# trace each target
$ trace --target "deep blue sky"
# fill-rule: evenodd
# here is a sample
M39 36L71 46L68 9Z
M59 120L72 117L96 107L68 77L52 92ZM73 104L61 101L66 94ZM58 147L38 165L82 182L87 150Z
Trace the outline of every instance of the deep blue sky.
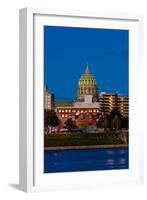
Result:
M128 48L129 32L126 30L94 29L88 28L56 27L52 26L45 26L44 29L44 81L47 86L49 91L55 94L56 99L60 100L63 99L74 99L77 94L77 87L78 81L81 75L85 73L86 63L88 62L91 72L95 77L97 81L99 91L112 92L117 92L122 95L128 95Z

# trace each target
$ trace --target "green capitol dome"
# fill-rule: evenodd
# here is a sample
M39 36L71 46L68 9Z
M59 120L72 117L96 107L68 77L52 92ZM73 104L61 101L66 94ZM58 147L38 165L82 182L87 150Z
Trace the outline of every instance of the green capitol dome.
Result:
M89 66L87 65L85 72L85 74L81 76L81 77L78 83L78 99L81 100L84 98L84 95L91 95L93 96L93 100L96 101L98 101L98 91L97 84L96 80L94 76L90 74Z

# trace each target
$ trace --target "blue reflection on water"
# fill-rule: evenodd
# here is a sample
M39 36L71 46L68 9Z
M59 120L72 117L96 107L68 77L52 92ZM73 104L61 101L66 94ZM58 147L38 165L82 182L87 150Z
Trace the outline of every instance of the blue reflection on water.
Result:
M56 150L48 151L50 150L45 151L44 156L44 173L63 172L84 171L100 170L119 169L128 169L128 148L126 147L120 148L102 148L86 150Z

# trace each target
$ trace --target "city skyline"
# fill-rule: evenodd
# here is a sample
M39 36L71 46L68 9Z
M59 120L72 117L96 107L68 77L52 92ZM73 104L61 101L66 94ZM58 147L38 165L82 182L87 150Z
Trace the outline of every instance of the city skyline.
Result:
M44 83L48 88L49 92L54 93L57 100L67 99L68 100L72 100L76 98L77 94L78 81L83 74L84 74L87 63L87 61L90 68L91 73L96 79L98 86L99 92L117 93L123 96L128 96L128 30L117 30L99 29L79 28L53 27L45 26L44 29Z

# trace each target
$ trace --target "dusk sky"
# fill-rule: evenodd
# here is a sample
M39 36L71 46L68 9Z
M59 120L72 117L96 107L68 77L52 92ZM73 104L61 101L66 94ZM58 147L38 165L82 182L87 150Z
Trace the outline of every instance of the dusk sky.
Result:
M87 61L90 68L91 74L96 78L99 92L116 92L122 95L128 95L128 67L129 69L128 62L129 62L128 57L129 46L128 48L129 32L126 30L94 29L90 28L77 28L63 27L45 26L44 29L44 81L45 85L47 85L49 92L54 93L57 100L71 100L76 98L77 94L78 81L85 72Z

